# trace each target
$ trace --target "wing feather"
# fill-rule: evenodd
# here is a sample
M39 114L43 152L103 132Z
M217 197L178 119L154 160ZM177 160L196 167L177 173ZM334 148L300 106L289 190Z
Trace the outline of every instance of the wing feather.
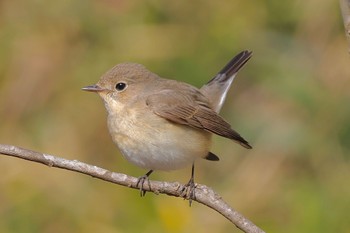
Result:
M213 133L233 140L246 148L252 148L247 141L231 128L230 124L228 123L213 110L209 106L209 104L205 97L199 92L193 91L193 93L181 93L168 89L155 94L150 95L146 100L146 104L152 109L155 114L172 122L184 125L187 125L194 128L206 130Z

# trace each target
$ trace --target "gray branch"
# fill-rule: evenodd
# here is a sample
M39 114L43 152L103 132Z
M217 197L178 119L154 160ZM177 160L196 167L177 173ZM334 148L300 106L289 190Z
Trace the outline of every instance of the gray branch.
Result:
M349 53L350 51L350 0L339 0L341 10L344 24L345 29L345 33L348 41L349 47Z
M6 145L0 144L0 154L11 156L47 165L47 166L60 168L88 175L99 179L135 189L138 189L137 184L137 178L124 174L112 172L102 168L84 163L76 160L70 160L47 154L37 152L10 145ZM216 193L210 188L204 185L196 184L194 201L201 203L213 209L222 215L234 224L238 228L247 233L260 233L264 232L249 220L230 206ZM152 192L156 194L165 194L178 197L183 197L182 191L184 186L177 182L172 183L156 181L150 181L149 183L145 182L143 186L145 191Z

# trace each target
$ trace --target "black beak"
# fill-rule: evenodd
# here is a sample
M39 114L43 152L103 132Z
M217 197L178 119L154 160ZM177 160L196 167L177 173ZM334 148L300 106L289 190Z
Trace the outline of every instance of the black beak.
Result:
M82 90L92 92L100 92L106 90L102 88L97 85L91 85L89 86L83 87Z

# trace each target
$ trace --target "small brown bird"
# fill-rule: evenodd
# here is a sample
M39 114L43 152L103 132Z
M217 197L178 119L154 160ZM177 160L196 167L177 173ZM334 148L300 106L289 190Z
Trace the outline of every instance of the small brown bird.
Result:
M210 151L211 137L213 133L233 140L245 148L252 149L249 143L244 139L218 114L223 104L229 89L236 74L251 57L252 52L242 51L231 60L218 74L200 89L186 83L162 78L148 70L140 64L128 63L118 64L102 76L96 85L84 87L83 90L98 93L103 99L108 115L108 128L114 142L128 161L138 166L150 170L144 176L140 177L138 183L143 197L144 193L143 184L154 170L170 170L179 169L192 164L192 177L183 190L190 201L195 198L194 189L194 161L199 158L216 161L220 159Z

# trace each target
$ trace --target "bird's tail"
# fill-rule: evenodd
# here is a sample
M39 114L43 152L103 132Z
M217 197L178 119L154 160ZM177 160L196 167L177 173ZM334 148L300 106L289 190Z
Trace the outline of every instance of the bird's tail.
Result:
M237 73L252 56L252 52L246 50L241 52L231 59L221 71L213 78L209 82L203 86L200 90L210 101L213 109L218 113L221 109L226 97L228 91Z

